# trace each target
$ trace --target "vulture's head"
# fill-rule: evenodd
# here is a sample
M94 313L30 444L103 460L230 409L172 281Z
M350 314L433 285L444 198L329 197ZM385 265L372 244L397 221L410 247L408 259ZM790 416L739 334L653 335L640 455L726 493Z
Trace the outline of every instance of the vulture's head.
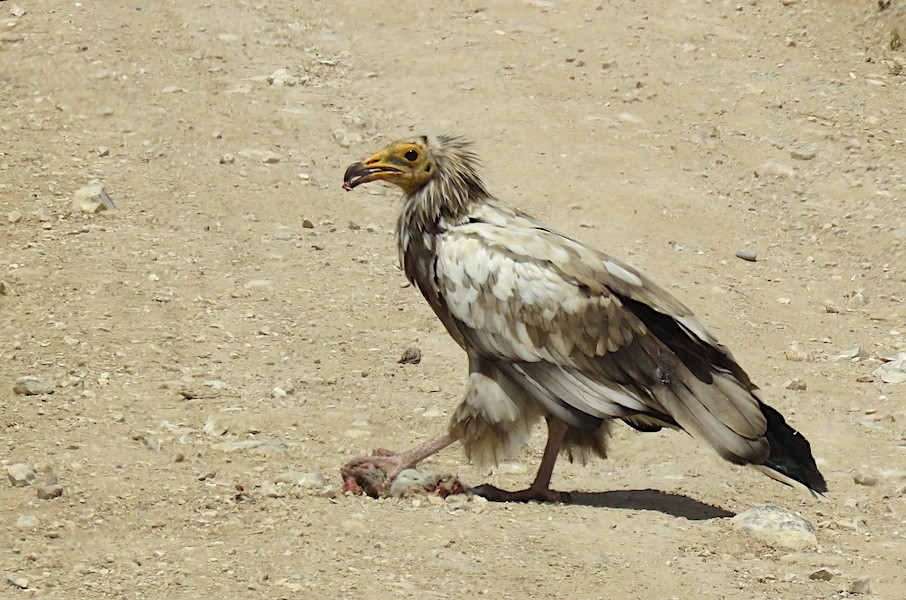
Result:
M445 196L471 196L477 193L486 194L477 171L478 159L471 149L471 144L460 137L442 136L420 136L412 139L394 141L366 160L350 165L345 173L343 188L348 191L360 185L377 180L383 180L399 186L407 196L412 196L422 190L430 194L436 191Z

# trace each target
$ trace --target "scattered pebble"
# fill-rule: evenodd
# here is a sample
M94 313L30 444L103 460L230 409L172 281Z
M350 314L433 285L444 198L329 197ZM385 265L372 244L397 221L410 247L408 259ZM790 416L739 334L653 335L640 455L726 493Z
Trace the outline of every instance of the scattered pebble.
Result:
M77 190L73 195L72 204L73 210L93 214L108 211L117 210L111 198L104 188L100 186L87 186Z
M803 379L799 378L795 378L785 382L784 386L786 389L798 391L805 391L807 388L807 384Z
M302 223L302 227L308 229L312 229L315 227L313 222L311 220L307 219L303 219Z
M404 351L402 355L398 361L399 364L419 364L421 361L421 352L419 348L415 347L409 347Z
M875 487L878 483L878 478L870 474L863 472L859 472L854 476L853 480L855 484L871 487Z
M23 395L36 395L53 393L56 387L55 381L49 377L33 376L23 376L16 380L13 387L13 393Z
M205 423L202 429L203 432L209 436L214 437L218 437L224 435L228 430L227 426L217 421L213 418L209 418Z
M225 153L220 157L219 162L221 164L234 164L236 161L236 156L231 153Z
M279 68L267 77L268 84L276 86L286 86L290 87L294 86L299 82L298 78L290 74L289 70L286 68Z
M31 467L23 463L15 463L7 467L7 475L10 482L13 487L23 487L34 484L37 477Z
M281 155L269 150L253 149L243 149L236 152L239 157L258 161L264 164L275 164L280 162L283 158Z
M341 147L348 148L353 145L361 143L363 139L361 135L354 132L350 133L345 131L344 129L335 129L332 133L333 137Z
M810 149L806 149L796 150L795 149L790 151L790 154L793 159L805 161L811 160L815 158L816 152Z
M15 17L21 17L26 14L26 10L21 6L17 4L12 4L10 7L10 14Z
M274 479L274 483L281 484L279 483L294 485L304 488L320 488L326 486L328 482L326 477L320 473L314 472L286 472L278 474Z
M834 356L834 360L842 361L845 360L859 360L863 359L867 357L867 353L860 347L850 349L846 350Z
M32 528L36 527L40 524L40 520L38 517L31 515L20 515L16 521L16 526L20 528Z
M906 382L906 352L899 352L894 360L890 360L873 371L873 375L879 377L883 383L901 383Z
M14 587L25 590L29 588L29 579L26 578L13 573L7 573L6 578L7 582Z
M747 261L754 262L757 260L757 251L746 249L736 251L735 256L739 258Z
M634 124L641 124L645 122L645 120L643 117L627 112L621 112L616 115L616 119L621 122L625 123Z
M423 416L430 418L435 418L446 417L448 413L436 407L429 407L423 412Z
M767 162L756 168L754 173L756 177L772 177L780 179L794 177L796 173L794 168L781 163L771 162Z
M217 472L214 470L205 470L196 476L196 480L203 481L216 477Z
M785 353L785 357L790 361L799 362L809 360L812 358L812 354L806 349L802 343L796 341L791 344Z
M871 590L871 586L869 578L859 578L851 582L848 588L848 591L853 594L868 594Z
M816 580L830 581L833 577L833 572L826 568L821 568L809 574L809 579Z
M731 519L738 530L769 544L799 550L816 547L817 541L814 527L806 520L794 514L773 506L751 507Z
M37 489L37 497L42 500L54 499L63 495L63 486L59 484L53 484L41 486Z

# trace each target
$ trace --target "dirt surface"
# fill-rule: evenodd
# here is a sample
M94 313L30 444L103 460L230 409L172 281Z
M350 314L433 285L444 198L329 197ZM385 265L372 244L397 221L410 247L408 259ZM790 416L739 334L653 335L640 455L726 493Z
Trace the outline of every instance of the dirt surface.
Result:
M883 356L906 351L906 138L904 50L891 48L895 29L906 35L904 3L773 0L658 2L475 1L386 3L313 1L144 2L0 1L0 468L0 598L463 598L841 598L857 579L870 579L870 598L906 599L906 383L886 383L873 373ZM687 436L673 432L642 434L617 426L610 460L557 466L553 487L577 493L577 505L503 505L422 498L375 500L341 493L338 465L375 447L404 449L441 431L465 387L465 357L398 269L393 233L398 192L376 184L347 195L339 188L344 168L398 137L422 132L462 134L474 139L494 194L645 269L696 310L794 425L808 437L831 489L826 502L817 502L752 470L733 467ZM727 517L755 505L775 505L805 517L817 528L818 548L798 552L766 545L735 530ZM544 442L540 430L517 459L489 472L469 465L454 446L427 465L515 490L530 481ZM71 209L74 192L93 182L105 187L119 210L94 215ZM53 393L14 395L14 382L26 375L49 378ZM38 474L35 484L14 488L4 476L13 463L26 463ZM56 478L63 496L39 500L36 490ZM422 350L420 364L397 363L408 346ZM739 250L755 250L757 262L738 259ZM798 377L807 389L786 389Z

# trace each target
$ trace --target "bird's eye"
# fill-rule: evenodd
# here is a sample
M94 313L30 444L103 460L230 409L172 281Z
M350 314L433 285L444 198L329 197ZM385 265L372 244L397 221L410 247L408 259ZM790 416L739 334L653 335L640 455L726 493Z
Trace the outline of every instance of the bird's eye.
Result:
M413 161L417 160L419 155L417 151L413 149L409 149L404 155L404 158L408 160L409 161Z

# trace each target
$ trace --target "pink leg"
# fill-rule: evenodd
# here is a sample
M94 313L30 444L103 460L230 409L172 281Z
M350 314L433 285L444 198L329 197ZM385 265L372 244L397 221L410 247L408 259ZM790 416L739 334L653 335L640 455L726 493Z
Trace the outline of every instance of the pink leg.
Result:
M512 492L506 491L487 484L470 489L471 493L481 496L491 501L504 502L524 502L533 500L545 502L554 502L569 503L571 499L568 493L551 490L549 486L555 463L561 446L568 430L568 425L553 417L547 417L548 437L542 460L534 480L528 489Z
M408 451L398 454L390 453L384 450L376 450L372 456L360 457L347 462L340 468L344 483L343 490L363 492L372 497L378 497L403 470L415 467L418 463L445 448L458 440L448 432L435 437Z

